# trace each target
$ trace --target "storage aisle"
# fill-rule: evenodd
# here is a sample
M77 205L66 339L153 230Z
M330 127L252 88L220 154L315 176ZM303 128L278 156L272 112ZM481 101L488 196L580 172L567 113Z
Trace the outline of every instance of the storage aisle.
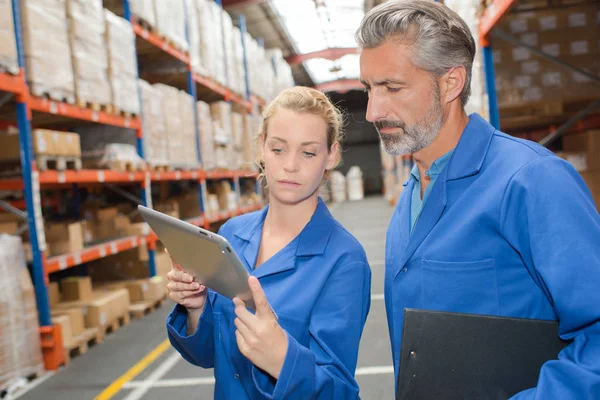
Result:
M49 400L80 399L95 399L101 392L108 395L102 399L139 399L158 400L182 398L213 399L213 371L195 367L187 363L170 347L151 363L145 365L144 359L163 343L166 337L165 320L173 305L169 300L158 310L110 335L102 345L92 347L86 355L75 358L71 364L52 375L45 381L18 398L24 400L44 399ZM350 202L330 206L333 214L363 245L367 253L372 270L372 299L371 308L361 343L357 373L362 399L393 399L393 373L383 298L384 254L385 235L393 210L380 196L357 202ZM106 390L114 382L125 384L112 398ZM145 369L131 380L126 374L134 366Z

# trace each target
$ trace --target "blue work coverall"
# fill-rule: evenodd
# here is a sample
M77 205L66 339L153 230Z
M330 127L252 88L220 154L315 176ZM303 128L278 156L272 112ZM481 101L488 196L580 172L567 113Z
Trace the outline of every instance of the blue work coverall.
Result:
M240 353L235 336L233 301L210 290L197 332L190 336L186 335L187 313L184 307L177 305L167 320L168 335L172 344L188 362L204 368L215 368L215 399L357 399L359 389L354 377L357 362L359 342L370 306L371 272L363 246L333 218L324 202L320 198L317 208L310 221L293 241L257 269L253 269L259 249L263 223L268 209L230 219L218 232L227 239L251 274L259 279L268 300L278 317L278 322L288 335L289 346L279 379L275 380L265 372L256 367Z
M410 228L411 196L415 178L407 181L389 226L386 242L385 302L396 378L398 374L404 308L409 308L552 320L558 320L561 338L574 341L559 354L558 360L544 363L537 386L517 394L516 399L600 399L600 218L589 191L581 177L571 165L537 144L512 137L496 130L478 115L473 114L448 164L435 181L412 232Z

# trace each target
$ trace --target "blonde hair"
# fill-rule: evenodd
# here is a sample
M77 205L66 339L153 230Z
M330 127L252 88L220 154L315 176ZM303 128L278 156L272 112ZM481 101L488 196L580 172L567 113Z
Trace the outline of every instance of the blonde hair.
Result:
M307 113L319 116L323 118L327 124L327 148L329 153L334 143L343 141L343 116L341 112L330 100L323 92L312 88L301 86L296 86L284 90L270 103L263 113L256 140L257 152L257 156L256 163L259 170L259 178L264 181L264 165L261 159L260 143L265 141L267 137L269 120L274 116L279 109L285 109L299 113ZM341 164L341 147L338 147L334 168ZM324 176L328 177L330 171L326 171Z

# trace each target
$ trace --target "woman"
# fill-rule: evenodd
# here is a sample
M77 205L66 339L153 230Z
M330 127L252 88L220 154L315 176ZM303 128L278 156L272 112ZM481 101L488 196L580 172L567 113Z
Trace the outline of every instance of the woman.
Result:
M231 300L201 286L175 264L168 275L170 298L179 303L167 319L168 335L173 346L192 364L215 369L215 399L357 399L359 390L354 378L360 338L370 306L371 273L364 250L357 240L334 219L317 193L325 174L339 164L342 116L323 93L306 87L294 87L281 93L267 108L258 138L260 170L269 187L269 205L264 210L230 219L219 231L230 243L250 272L249 282L257 312L251 313L240 299Z

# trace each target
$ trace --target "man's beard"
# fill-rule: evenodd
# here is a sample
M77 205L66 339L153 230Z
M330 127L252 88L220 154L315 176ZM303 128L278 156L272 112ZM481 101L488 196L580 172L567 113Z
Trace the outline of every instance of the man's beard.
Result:
M435 87L433 103L423 118L422 118L413 125L407 126L402 120L379 120L374 123L387 153L394 155L399 155L416 153L432 144L436 137L443 123L443 112L440 102L440 92L439 87ZM385 128L400 128L402 132L391 134L382 134L379 130Z

